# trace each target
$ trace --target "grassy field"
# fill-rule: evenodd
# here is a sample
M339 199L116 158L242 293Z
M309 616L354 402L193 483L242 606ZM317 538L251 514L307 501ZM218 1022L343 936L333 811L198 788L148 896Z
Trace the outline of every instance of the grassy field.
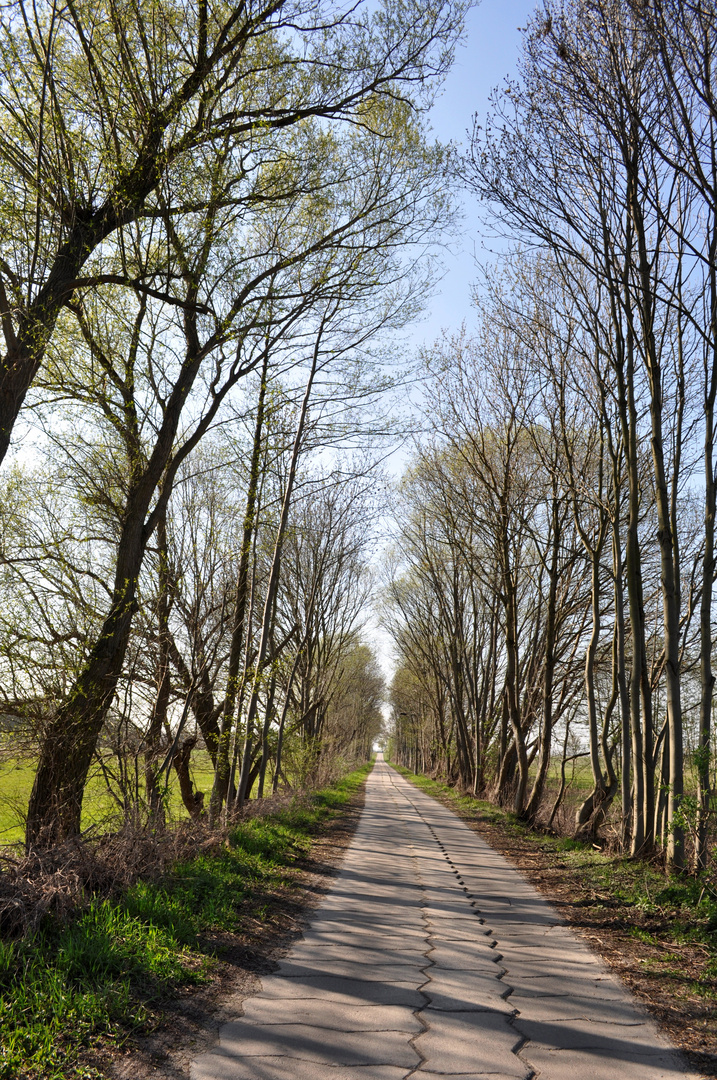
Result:
M0 761L0 846L10 845L22 841L24 834L24 817L34 777L34 767L25 763L12 760Z
M310 849L313 836L353 798L371 766L365 766L331 787L299 800L275 815L250 819L231 831L228 844L209 854L175 866L171 874L160 881L138 883L119 899L95 898L68 924L58 925L46 920L37 933L19 941L0 942L0 1080L86 1080L100 1075L95 1069L81 1064L83 1052L99 1042L117 1042L157 1021L162 1001L210 978L215 953L202 936L212 932L240 932L243 924L261 918L268 893L291 882L295 860Z
M35 773L35 765L9 758L0 759L0 847L22 843L24 836L24 826L26 811ZM82 828L86 829L92 825L110 822L119 816L119 807L108 791L106 783L100 771L94 771L89 778L83 804ZM208 794L212 789L213 771L209 754L205 751L199 751L193 755L191 771L195 786ZM176 774L171 772L168 796L169 816L176 820L184 820L189 816L180 797Z
M23 843L25 814L34 776L34 766L12 759L0 760L0 847ZM87 786L83 808L83 828L110 821L119 814L117 805L108 792L106 783L98 771L91 775ZM558 817L562 820L572 819L576 805L591 791L592 779L589 765L586 759L579 759L568 768L568 778L572 780L565 796L565 804ZM213 778L211 760L207 751L198 751L192 757L192 774L195 787L208 794L211 790ZM169 799L169 814L176 820L186 819L188 814L180 797L175 773L170 776ZM548 784L548 799L556 792L559 781L559 762L551 768Z

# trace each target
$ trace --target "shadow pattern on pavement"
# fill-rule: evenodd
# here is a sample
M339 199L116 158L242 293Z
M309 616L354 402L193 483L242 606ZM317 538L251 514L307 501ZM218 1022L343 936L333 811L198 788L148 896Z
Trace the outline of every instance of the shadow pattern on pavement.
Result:
M278 972L262 979L262 991L245 1001L243 1015L222 1026L217 1047L194 1061L191 1080L418 1080L500 1078L511 1080L635 1080L697 1080L684 1061L596 956L563 924L555 911L518 872L447 808L414 788L380 760L368 780L364 813L333 888L320 905L304 937L280 963Z

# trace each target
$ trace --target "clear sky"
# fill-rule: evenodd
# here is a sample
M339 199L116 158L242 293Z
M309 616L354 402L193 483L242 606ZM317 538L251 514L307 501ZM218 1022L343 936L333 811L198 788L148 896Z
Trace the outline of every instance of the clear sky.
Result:
M436 139L466 144L475 113L483 121L487 112L490 92L507 77L515 74L521 38L518 28L524 26L536 6L536 0L484 0L469 13L464 44L457 52L456 61L446 81L443 92L430 115ZM458 329L463 321L471 328L471 290L477 276L476 255L480 260L482 240L477 204L466 194L460 245L456 245L454 253L444 253L445 273L426 309L425 317L408 330L407 347L417 352L422 345L436 339L443 329ZM371 618L367 636L375 648L384 673L390 678L394 665L390 638ZM409 455L409 446L403 446L392 455L386 464L389 471L398 479L404 469ZM414 388L410 396L415 401L421 390Z
M430 116L434 136L441 142L451 142L467 150L475 116L482 125L488 112L491 92L509 77L515 77L521 44L520 28L525 26L539 0L481 0L469 13L463 43L457 50L455 62ZM490 257L490 247L496 245L495 237L484 246L478 202L468 191L461 198L464 216L457 237L451 237L450 246L441 251L443 274L426 306L422 318L402 331L402 343L409 361L416 357L423 346L431 344L441 336L442 331L457 332L464 322L470 333L473 318L471 294L478 275L477 262L486 263ZM419 384L405 390L404 407L410 415L409 425L420 425L422 394ZM388 472L398 479L403 473L410 455L410 443L403 443L392 452L387 461Z
M481 121L485 118L491 90L515 72L520 43L519 27L523 27L536 5L535 0L484 0L469 13L464 45L457 51L455 64L449 75L442 95L431 114L435 136L442 141L452 140L466 146L473 115L477 113ZM458 328L463 320L469 321L471 286L476 277L475 256L480 257L481 239L477 208L468 195L465 200L465 218L460 251L445 254L446 274L427 310L425 319L416 326L412 336L418 345L437 337L442 328Z

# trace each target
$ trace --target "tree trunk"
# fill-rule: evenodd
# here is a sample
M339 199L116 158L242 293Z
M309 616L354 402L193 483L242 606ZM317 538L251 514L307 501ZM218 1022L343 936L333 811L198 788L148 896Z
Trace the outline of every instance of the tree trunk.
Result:
M153 497L171 458L181 412L200 366L201 356L194 351L186 359L181 373L165 405L164 418L148 463L132 478L118 544L112 604L96 641L64 704L47 726L43 739L38 767L29 803L26 833L26 847L51 846L79 833L84 789L93 754L122 669L136 603L136 587L147 544L170 494L170 485L166 482L148 523L147 517Z
M532 791L525 810L527 821L534 822L537 816L542 798L551 758L553 718L553 689L555 666L556 624L556 612L560 545L562 533L560 522L558 493L554 488L552 498L552 534L551 557L549 569L549 591L546 618L544 672L543 679L543 720L540 741L539 760Z
M214 781L210 804L210 824L216 820L227 797L230 775L230 747L244 642L244 632L249 589L249 567L255 523L259 480L269 354L266 350L261 376L243 527L241 551L235 598L234 614L229 663L221 725L218 742Z
M28 809L26 840L28 849L52 846L79 832L83 794L96 743L113 697L126 652L134 609L136 584L146 542L136 521L123 530L116 575L113 604L82 671L76 680L65 705L61 707L46 729Z
M276 794L281 773L282 767L282 756L285 727L290 701L292 687L298 666L300 654L300 649L295 657L287 685L279 724L276 759L272 787L272 793Z
M166 517L165 511L159 518L157 528L158 568L157 631L157 693L146 737L145 762L145 782L150 819L152 823L161 828L165 822L165 814L156 770L161 752L161 738L167 724L167 715L171 690L169 659L169 630L170 584L168 569L168 559Z
M624 600L622 555L620 532L619 504L616 497L616 506L613 522L613 560L615 619L614 634L616 671L618 680L621 724L621 809L622 819L621 836L623 849L627 850L630 842L631 806L631 743L630 704L626 673L625 647Z
M662 413L662 372L654 335L654 299L649 254L636 177L631 177L629 186L632 220L637 240L641 289L640 300L643 345L650 390L651 441L658 523L664 627L665 673L669 743L670 780L668 798L668 830L667 863L671 869L680 870L684 864L684 830L678 820L683 793L684 776L680 664L680 592L676 540L672 517L665 464ZM644 753L650 768L650 777L654 778L651 730L649 741L646 723ZM652 805L646 804L646 822L652 819ZM675 471L679 469L679 442L677 443Z
M274 701L276 689L276 674L272 673L266 709L265 721L263 726L261 747L262 749L260 767L258 777L259 782L257 792L257 798L261 799L264 795L265 778L269 755L269 742L268 737L271 723L274 713Z
M711 236L709 277L710 283L710 303L711 355L705 389L705 405L704 465L705 477L704 543L700 608L700 702L698 743L696 761L698 781L697 835L695 857L695 867L698 871L706 869L708 862L708 824L711 800L711 721L715 679L712 668L712 600L715 575L715 530L716 494L714 448L715 400L717 389L717 267L714 262L717 255L717 229L713 228Z
M192 819L197 820L201 815L203 807L204 794L194 789L189 769L192 751L197 744L197 737L194 735L187 738L178 748L172 759L172 764L177 774L182 800Z
M634 361L631 334L627 346L627 377L623 380L623 372L618 366L620 409L628 477L628 517L626 543L626 575L632 643L632 660L629 691L630 709L631 744L633 768L631 855L636 856L643 851L646 841L645 823L646 783L649 777L644 755L641 703L646 711L645 727L651 726L651 694L646 666L644 608L638 528L639 520L640 488L637 455L637 412L634 395Z
M595 661L601 626L600 585L600 562L602 543L591 552L591 585L592 631L586 652L585 669L585 686L588 714L589 751L593 781L592 792L577 810L575 818L576 835L588 831L594 834L606 793L606 786L600 759L597 705L595 689Z

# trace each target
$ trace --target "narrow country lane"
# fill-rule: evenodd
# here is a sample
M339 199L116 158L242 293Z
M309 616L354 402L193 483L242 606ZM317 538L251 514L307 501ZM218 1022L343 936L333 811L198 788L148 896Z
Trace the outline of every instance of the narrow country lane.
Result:
M490 1078L515 1080L673 1080L697 1077L627 992L525 879L449 810L412 786L380 760L369 777L364 812L340 873L307 931L256 995L244 1001L244 1016L222 1026L218 1047L194 1061L191 1080L399 1080L414 1075L421 1080Z

